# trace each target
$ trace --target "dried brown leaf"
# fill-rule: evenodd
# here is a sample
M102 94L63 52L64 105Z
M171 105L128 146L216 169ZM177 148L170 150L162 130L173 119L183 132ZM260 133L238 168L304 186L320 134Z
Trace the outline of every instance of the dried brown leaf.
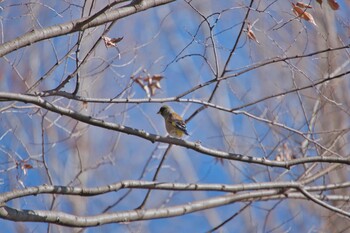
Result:
M296 5L297 6L301 8L312 8L312 6L308 4L301 2L297 2Z
M159 81L154 82L153 84L156 88L161 89L161 86Z
M151 91L151 96L154 96L156 94L156 90L159 89L157 86L158 85L152 84L150 85L149 86L149 87Z
M248 30L247 33L248 38L257 42L258 44L259 42L257 40L255 35L253 31L252 30Z
M159 81L164 78L163 76L156 74L158 75L154 75L153 78L154 80Z
M142 87L144 86L142 78L138 77L136 78L132 78L134 81Z
M310 13L306 12L305 11L303 15L304 17L303 18L316 26L317 26L317 25L313 17Z
M252 25L249 23L247 23L248 27L247 25L247 30L246 32L249 39L253 40L259 44L259 43L255 35L255 34L252 29Z
M338 10L339 8L339 4L334 0L327 0L329 5L330 6L332 10Z
M26 163L22 165L22 169L31 169L34 167L31 165Z
M30 169L34 168L33 167L32 165L26 163L22 164L21 168L25 176L27 174L27 170Z
M295 15L315 25L316 26L318 25L316 24L312 15L299 7L292 3L293 7L293 11Z
M149 75L146 77L135 77L137 78L131 77L137 84L138 84L143 88L146 93L148 97L154 96L156 94L156 90L159 89L161 89L160 80L163 79L163 76L159 75L152 75L154 76Z
M160 80L160 79L155 77L156 76L152 76L155 78L153 78L152 83L149 84L149 87L151 91L151 95L154 96L156 94L156 90L159 89L161 89Z
M149 76L145 78L144 77L144 81L148 83L150 85L154 83L159 83L162 78L163 80L163 76L159 75L152 75L154 76Z
M106 36L102 36L103 42L104 40L105 45L107 48L111 47L115 47L117 43L121 41L123 38L124 37L114 38L110 38Z
M144 91L145 90L147 97L150 97L151 95L149 86L145 86L147 85L143 86Z
M151 84L153 81L153 77L149 76L147 77L145 77L144 80L146 82L149 84Z

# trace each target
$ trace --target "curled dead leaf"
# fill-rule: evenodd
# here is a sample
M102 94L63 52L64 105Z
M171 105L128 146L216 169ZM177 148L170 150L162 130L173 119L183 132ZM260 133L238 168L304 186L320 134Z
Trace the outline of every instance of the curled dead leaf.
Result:
M164 78L164 77L158 74L157 74L153 76L153 79L157 81L159 81Z
M295 15L315 25L316 26L318 25L316 24L314 19L312 15L304 10L297 6L293 3L292 2L293 9L292 9Z
M25 176L27 174L27 170L30 169L34 168L33 167L33 166L27 163L23 163L25 164L22 164L21 168Z
M160 89L160 85L156 83L153 83L149 85L151 92L151 96L153 96L157 93L155 93L157 89Z
M162 78L163 80L163 76L159 75L152 75L154 76L149 75L146 77L131 77L135 82L136 83L146 92L147 97L150 97L155 95L157 89L161 89L161 87L160 82Z
M143 80L149 84L151 84L153 81L153 77L149 76L143 79Z
M255 35L255 34L252 29L253 26L249 23L247 23L248 27L247 25L247 30L246 32L249 39L253 40L259 44L259 43Z
M133 78L132 76L132 78L135 82L141 86L143 86L143 82L141 78Z
M111 47L115 47L117 43L121 41L123 38L124 37L115 38L111 38L106 36L102 36L103 42L104 40L105 45L107 48Z
M147 97L151 97L151 94L149 86L145 85L143 86L142 87L146 93Z
M301 8L312 8L312 6L308 4L301 2L297 2L296 5L297 6Z
M22 165L22 169L31 169L34 167L32 165L25 163L27 164L24 164Z
M330 6L332 10L338 10L339 8L339 4L334 0L326 0L328 1L328 5Z

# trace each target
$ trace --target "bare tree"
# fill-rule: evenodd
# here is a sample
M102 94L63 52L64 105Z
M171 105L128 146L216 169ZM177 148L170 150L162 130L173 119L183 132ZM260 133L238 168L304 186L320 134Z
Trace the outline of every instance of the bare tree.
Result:
M1 39L0 144L1 173L0 216L4 230L22 232L95 232L212 232L290 232L347 232L350 226L349 195L349 154L350 104L349 100L350 46L349 2L323 1L292 2L280 1L147 0L85 1L1 1ZM179 138L168 136L161 116L156 114L163 104L169 105L184 118L190 136Z

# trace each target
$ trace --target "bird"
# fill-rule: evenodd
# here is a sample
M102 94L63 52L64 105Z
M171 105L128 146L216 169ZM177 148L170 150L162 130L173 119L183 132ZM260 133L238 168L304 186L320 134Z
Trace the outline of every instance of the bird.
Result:
M160 108L160 109L157 114L159 114L164 118L165 122L165 127L170 136L178 138L182 138L184 134L189 135L186 128L186 124L183 120L181 116L176 113L170 106L164 105Z

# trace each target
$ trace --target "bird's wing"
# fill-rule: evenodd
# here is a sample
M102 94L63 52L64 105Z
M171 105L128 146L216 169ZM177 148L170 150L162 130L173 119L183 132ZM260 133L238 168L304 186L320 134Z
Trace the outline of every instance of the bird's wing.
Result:
M170 123L177 128L183 132L187 135L189 135L187 131L186 125L184 121L179 119L175 119L174 117L170 117L169 119L169 123Z

